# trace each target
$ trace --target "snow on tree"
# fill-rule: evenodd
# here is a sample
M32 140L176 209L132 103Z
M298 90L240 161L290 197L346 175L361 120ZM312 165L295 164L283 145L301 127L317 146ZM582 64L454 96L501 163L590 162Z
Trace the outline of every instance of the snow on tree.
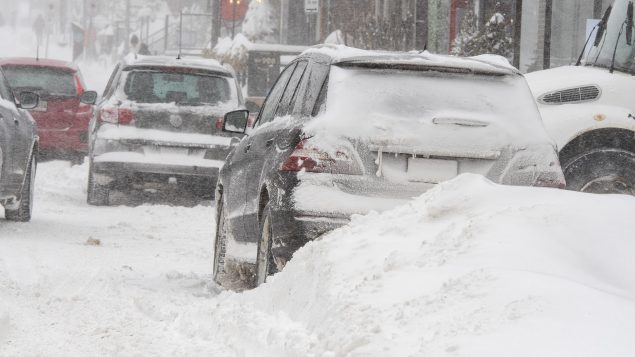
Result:
M461 32L455 41L453 54L464 56L473 56L483 54L496 54L511 59L513 55L513 40L511 36L511 25L501 13L495 13L485 25L477 32L474 31L475 27L475 19L472 19L473 16L468 16L463 20Z
M459 55L463 54L464 48L469 43L474 40L478 33L477 23L477 19L475 14L473 10L469 10L465 15L462 21L460 31L454 42L451 54L455 55Z
M256 1L255 0L250 2L245 18L242 25L242 32L250 41L254 42L275 43L277 39L277 32L278 16L272 5L270 0Z

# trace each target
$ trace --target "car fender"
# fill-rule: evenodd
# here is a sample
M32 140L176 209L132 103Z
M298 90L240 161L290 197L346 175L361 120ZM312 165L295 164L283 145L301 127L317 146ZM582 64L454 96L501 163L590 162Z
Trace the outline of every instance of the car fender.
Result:
M628 74L618 72L610 73L606 68L575 66L566 66L553 69L529 73L526 77L539 108L546 129L549 134L556 142L560 150L570 142L581 135L599 129L613 128L630 130L635 132L635 102L632 98L632 93L635 93L635 78ZM561 90L591 85L599 88L600 92L597 99L589 101L577 102L569 104L546 104L540 100L546 94Z

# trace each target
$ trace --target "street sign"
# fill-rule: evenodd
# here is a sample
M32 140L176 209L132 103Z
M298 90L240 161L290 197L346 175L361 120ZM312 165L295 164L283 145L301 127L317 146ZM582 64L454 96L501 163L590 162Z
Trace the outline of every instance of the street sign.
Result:
M308 13L317 13L319 10L319 0L305 0L305 12Z

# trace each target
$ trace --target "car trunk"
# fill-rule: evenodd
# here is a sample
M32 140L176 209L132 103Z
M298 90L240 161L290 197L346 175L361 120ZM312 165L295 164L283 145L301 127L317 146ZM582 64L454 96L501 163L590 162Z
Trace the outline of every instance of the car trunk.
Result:
M183 107L174 105L169 108L160 108L165 105L138 105L131 109L134 120L134 126L138 128L159 130L178 133L211 134L221 136L227 136L222 131L222 123L224 112L215 108L207 107Z
M38 129L49 130L66 130L72 127L76 118L76 113L80 104L79 98L75 97L64 97L42 96L38 107L30 111L38 126Z

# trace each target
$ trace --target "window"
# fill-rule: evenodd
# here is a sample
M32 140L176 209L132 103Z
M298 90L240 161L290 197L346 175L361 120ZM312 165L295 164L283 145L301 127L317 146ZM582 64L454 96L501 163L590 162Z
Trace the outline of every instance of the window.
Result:
M295 101L300 85L302 79L308 65L307 61L298 62L298 63L289 82L280 102L280 104L276 112L276 116L284 116L292 112Z
M75 79L72 72L67 70L47 67L27 66L4 66L4 72L13 90L17 92L26 91L31 91L36 92L42 96L69 97L76 97L78 94Z
M278 79L276 83L270 92L264 104L257 122L257 127L272 120L277 110L282 95L288 83L292 73L296 66L296 63L292 63L282 72Z
M234 88L232 78L198 73L185 73L166 71L131 70L126 77L124 92L127 98L138 103L172 103L185 106L212 105L229 103L238 104L237 94Z

